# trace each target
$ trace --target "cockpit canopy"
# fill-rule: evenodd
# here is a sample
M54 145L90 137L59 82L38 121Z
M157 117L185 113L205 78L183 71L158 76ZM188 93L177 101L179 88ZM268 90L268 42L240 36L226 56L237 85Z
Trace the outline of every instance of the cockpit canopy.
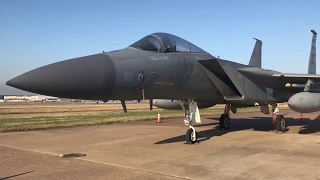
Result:
M198 52L204 53L205 51L191 43L177 36L171 34L165 33L156 33L146 36L128 47L132 47L137 48L139 49L148 51L163 52L167 53L168 52Z

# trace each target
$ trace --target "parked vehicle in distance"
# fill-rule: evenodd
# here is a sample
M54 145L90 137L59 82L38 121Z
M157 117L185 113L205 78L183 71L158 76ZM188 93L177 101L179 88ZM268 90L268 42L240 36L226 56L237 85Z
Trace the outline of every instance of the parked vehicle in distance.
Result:
M60 102L60 99L56 98L47 98L47 100L46 98L44 102Z
M72 99L71 102L85 102L83 100L77 99Z

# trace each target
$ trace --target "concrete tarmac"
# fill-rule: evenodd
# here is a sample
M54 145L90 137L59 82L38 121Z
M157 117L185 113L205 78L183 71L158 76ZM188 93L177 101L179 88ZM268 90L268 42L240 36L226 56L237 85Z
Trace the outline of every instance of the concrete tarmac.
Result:
M38 131L6 133L0 134L0 178L14 177L18 179L282 179L320 179L320 124L319 113L304 114L304 122L299 122L300 114L287 110L282 111L287 120L288 130L285 134L279 134L272 131L272 122L270 116L259 113L247 113L231 114L231 130L222 130L218 128L219 117L202 117L202 123L196 126L199 138L199 143L192 145L184 145L186 128L183 123L183 118L163 120L163 123L156 123L157 113L155 113L155 120L151 121L61 129ZM70 158L62 158L58 156L67 153L87 153L86 157Z

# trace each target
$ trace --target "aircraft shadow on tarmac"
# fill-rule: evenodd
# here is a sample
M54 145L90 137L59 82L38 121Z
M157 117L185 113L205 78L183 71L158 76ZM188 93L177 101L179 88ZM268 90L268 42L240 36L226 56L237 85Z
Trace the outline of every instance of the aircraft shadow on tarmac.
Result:
M231 128L228 130L221 130L219 127L219 118L208 118L216 122L197 125L193 127L213 126L213 129L210 129L197 132L198 143L208 140L212 137L217 136L221 136L230 132L245 130L253 129L255 131L273 131L272 120L270 117L253 117L249 119L239 118L231 120ZM314 119L304 118L304 122L300 122L300 119L295 119L291 117L286 117L287 130L290 130L290 127L297 126L303 126L299 130L298 134L310 134L320 132L320 115ZM178 136L167 139L154 143L155 144L164 144L180 142L185 142L185 134Z
M14 175L6 177L0 177L0 180L10 179L16 177L27 174L34 172L35 171L28 171L30 172L26 172Z

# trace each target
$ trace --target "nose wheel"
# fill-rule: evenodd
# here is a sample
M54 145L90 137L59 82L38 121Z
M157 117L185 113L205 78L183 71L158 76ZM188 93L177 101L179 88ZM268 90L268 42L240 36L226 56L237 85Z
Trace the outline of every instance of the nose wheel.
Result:
M189 128L186 133L186 140L185 144L192 144L196 143L197 139L197 134L196 130L192 127L193 128Z
M193 100L186 100L181 102L181 105L185 113L185 115L184 124L189 127L189 128L186 133L186 139L185 144L193 144L197 142L197 134L196 130L193 126L192 124L196 111L195 113L195 108L192 108L193 105L197 106Z

